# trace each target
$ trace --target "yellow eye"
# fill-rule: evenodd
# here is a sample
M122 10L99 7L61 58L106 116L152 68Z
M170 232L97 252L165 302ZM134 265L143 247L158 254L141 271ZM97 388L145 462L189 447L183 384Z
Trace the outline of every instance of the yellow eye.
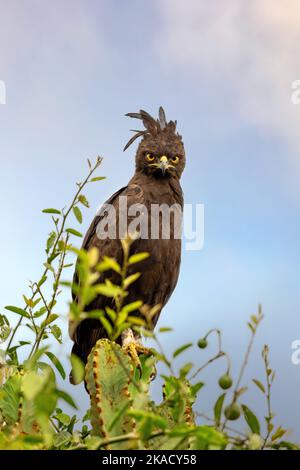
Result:
M177 156L174 157L173 156L171 160L173 164L178 164L179 160L179 157Z
M146 155L146 160L150 162L154 161L155 157L151 154L149 153L147 154Z

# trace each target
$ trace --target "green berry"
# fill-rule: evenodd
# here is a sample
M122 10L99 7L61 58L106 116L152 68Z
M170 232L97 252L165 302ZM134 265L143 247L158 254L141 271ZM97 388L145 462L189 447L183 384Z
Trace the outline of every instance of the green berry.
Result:
M224 375L220 377L219 382L218 382L220 387L224 390L229 389L232 385L232 379L228 374L224 374Z
M224 413L226 418L229 420L233 421L238 419L240 416L241 412L240 408L238 404L234 403L235 404L228 405L225 409Z
M198 346L200 349L204 349L206 348L208 343L207 342L206 338L203 338L198 341Z

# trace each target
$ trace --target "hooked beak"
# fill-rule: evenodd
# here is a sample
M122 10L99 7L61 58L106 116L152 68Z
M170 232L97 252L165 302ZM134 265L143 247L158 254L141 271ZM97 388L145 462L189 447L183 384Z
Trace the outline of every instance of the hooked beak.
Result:
M160 162L159 167L161 170L163 175L164 175L169 165L168 158L166 156L162 156L160 159Z

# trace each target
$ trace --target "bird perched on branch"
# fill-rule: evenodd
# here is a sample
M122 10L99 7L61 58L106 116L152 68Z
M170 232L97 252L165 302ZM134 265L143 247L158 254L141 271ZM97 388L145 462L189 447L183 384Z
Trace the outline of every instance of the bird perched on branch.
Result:
M163 308L169 299L177 283L180 268L181 250L181 239L174 236L175 228L174 217L170 222L170 237L163 236L161 214L157 220L153 220L151 209L153 205L166 205L171 208L174 204L183 210L183 195L180 183L180 179L185 166L185 152L182 138L176 131L177 121L167 121L164 110L160 106L158 119L154 119L150 114L143 110L137 113L128 113L126 116L140 120L144 126L144 130L134 130L134 135L125 146L124 151L138 138L143 138L138 146L135 158L136 164L135 172L128 185L122 188L110 197L106 204L111 204L116 210L116 224L119 224L120 197L126 197L128 208L135 203L146 209L149 224L158 222L159 228L159 235L154 238L148 232L148 238L142 236L135 240L131 248L131 253L146 252L150 254L149 258L140 262L138 268L141 276L131 285L126 304L140 299L147 308L158 306L156 315L153 319L153 329ZM72 353L76 355L85 363L92 348L99 339L108 335L98 319L85 319L78 325L70 324L70 336L74 343ZM97 228L104 216L101 211L93 221L84 239L83 248L87 250L93 247L97 247L101 256L107 256L115 258L122 265L123 252L119 237L100 239L97 232ZM138 355L146 352L137 335L129 329L124 331L118 341L124 346L137 362ZM99 295L85 310L105 309L107 306L113 308L113 299ZM100 282L104 282L106 276L117 284L116 273L112 272L101 274ZM126 213L128 223L133 219ZM75 271L74 281L77 282L77 275ZM142 315L139 311L134 315Z

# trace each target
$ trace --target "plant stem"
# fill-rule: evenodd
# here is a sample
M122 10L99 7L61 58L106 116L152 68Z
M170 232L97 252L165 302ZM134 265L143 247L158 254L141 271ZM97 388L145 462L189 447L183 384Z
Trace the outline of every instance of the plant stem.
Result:
M86 185L89 181L89 180L92 175L100 165L103 160L99 157L98 157L95 165L90 170L88 175L83 182L79 184L78 189L66 213L63 215L62 222L60 229L57 229L57 237L49 255L48 254L47 259L51 259L51 258L55 253L59 242L64 230L67 219L74 206L77 202L77 200L82 190ZM10 348L15 337L16 333L21 325L23 318L21 316L13 330L6 349L6 354ZM47 274L49 270L49 267L46 267L40 279L43 279ZM35 289L30 299L30 300L34 300L34 299L38 292L38 289ZM28 308L27 304L24 308L26 312Z
M211 358L200 367L197 370L189 379L189 381L193 379L204 369L209 365L221 357L225 356L226 355L223 351L219 351L215 356Z
M267 421L267 432L262 446L262 450L264 449L267 444L267 442L272 431L271 423L273 416L271 406L271 384L269 372L268 348L266 345L263 350L263 357L265 369L266 378L267 386L267 392L266 396L267 402L267 408L268 412Z
M52 310L55 304L55 300L56 298L59 285L60 278L62 273L65 259L66 255L66 247L68 243L69 238L69 234L67 234L65 244L65 248L64 250L61 254L58 271L55 277L54 288L52 298L49 307L47 307L47 313L46 317L44 321L46 325L42 328L41 328L36 338L36 340L31 350L29 357L30 358L34 352L38 349L44 333L47 326L47 321L50 316L52 312Z
M248 362L253 345L257 330L260 323L263 317L263 316L259 307L259 312L258 316L257 321L253 327L251 329L251 337L249 342L239 374L236 385L233 392L233 398L231 404L231 406L235 404L238 398L239 394L239 388ZM227 418L225 416L224 424L223 422L222 430L224 430L227 422Z
M129 433L127 434L126 434L107 439L103 440L99 445L97 449L108 446L112 444L126 441L135 440L139 440L139 435L135 433ZM149 436L148 440L165 435L165 431L160 431L153 433Z

